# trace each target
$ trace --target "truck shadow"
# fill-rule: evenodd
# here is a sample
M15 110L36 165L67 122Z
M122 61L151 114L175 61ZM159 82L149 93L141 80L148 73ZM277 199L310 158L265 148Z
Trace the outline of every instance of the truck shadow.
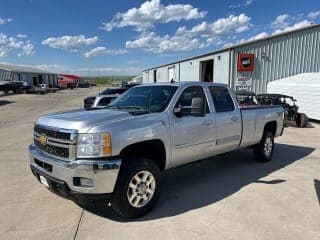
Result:
M312 148L283 144L277 144L275 148L274 156L272 161L267 163L259 163L254 161L253 152L249 149L245 149L204 160L165 172L163 178L163 183L162 194L156 206L150 213L143 217L134 221L145 221L178 215L198 208L201 208L219 201L235 193L247 185L252 183L263 184L281 184L287 180L282 179L262 180L260 179L299 160L312 153L316 149ZM115 214L110 207L106 207L97 203L93 204L80 204L84 209L96 215L120 222L126 221Z
M317 194L319 205L320 207L320 181L316 179L315 178L314 183L315 189Z
M0 106L7 105L13 103L15 103L10 101L4 100L0 100Z

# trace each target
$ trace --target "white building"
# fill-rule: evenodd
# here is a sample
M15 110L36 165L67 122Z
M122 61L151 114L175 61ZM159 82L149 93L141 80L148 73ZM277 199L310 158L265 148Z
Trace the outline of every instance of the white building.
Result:
M267 90L267 84L272 81L283 78L306 72L320 72L320 25L313 25L305 28L272 36L262 39L248 42L205 54L147 69L142 72L143 83L178 81L209 81L228 84L235 89L244 89L258 93L265 93Z
M24 81L26 86L35 86L39 84L46 84L51 87L56 87L58 84L58 75L54 73L42 70L24 66L19 66L3 64L0 64L0 81L8 81L6 80L15 81Z

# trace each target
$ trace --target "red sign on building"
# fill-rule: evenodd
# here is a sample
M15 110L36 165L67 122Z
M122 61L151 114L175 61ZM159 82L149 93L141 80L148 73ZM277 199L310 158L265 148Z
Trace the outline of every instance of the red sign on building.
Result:
M238 56L237 67L237 71L253 71L254 69L254 54L239 53Z

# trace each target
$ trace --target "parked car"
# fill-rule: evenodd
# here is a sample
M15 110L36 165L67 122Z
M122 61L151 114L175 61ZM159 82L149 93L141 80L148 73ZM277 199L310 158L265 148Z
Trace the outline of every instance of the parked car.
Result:
M2 91L6 94L10 93L8 92L19 93L24 93L28 91L31 87L32 86L27 86L24 81L15 81L7 80L5 81L0 81L0 91Z
M256 94L254 92L246 91L237 91L236 94L237 101L240 107L255 106L259 104L257 98Z
M84 108L88 110L91 109L105 108L108 105L115 99L129 89L132 86L127 85L126 87L114 87L108 88L101 92L96 96L90 96L85 98L84 101Z
M285 125L289 125L296 124L296 126L303 128L307 126L308 124L308 117L303 113L299 113L299 108L296 104L297 100L290 96L285 95L281 94L258 94L257 98L260 104L265 105L279 105L283 107L284 111L284 123Z
M54 113L42 116L34 124L34 143L29 146L30 165L34 176L45 186L53 192L70 199L102 199L123 216L127 218L135 218L143 215L152 209L160 195L162 172L168 169L213 156L242 148L252 147L257 161L267 162L271 160L274 152L274 138L280 136L283 130L283 109L279 106L258 106L254 108L240 109L232 91L227 85L201 82L180 82L182 83L148 84L133 87L109 104L108 108L94 111L75 110L67 112Z
M88 81L80 80L79 80L77 84L77 87L80 88L89 88L90 87L90 83Z

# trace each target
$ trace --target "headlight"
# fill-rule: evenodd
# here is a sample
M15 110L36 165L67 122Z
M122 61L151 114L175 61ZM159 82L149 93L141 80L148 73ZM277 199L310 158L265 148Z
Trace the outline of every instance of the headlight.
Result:
M77 149L77 157L82 158L99 157L110 156L111 154L111 137L109 133L90 133L88 134L79 134L78 136Z

